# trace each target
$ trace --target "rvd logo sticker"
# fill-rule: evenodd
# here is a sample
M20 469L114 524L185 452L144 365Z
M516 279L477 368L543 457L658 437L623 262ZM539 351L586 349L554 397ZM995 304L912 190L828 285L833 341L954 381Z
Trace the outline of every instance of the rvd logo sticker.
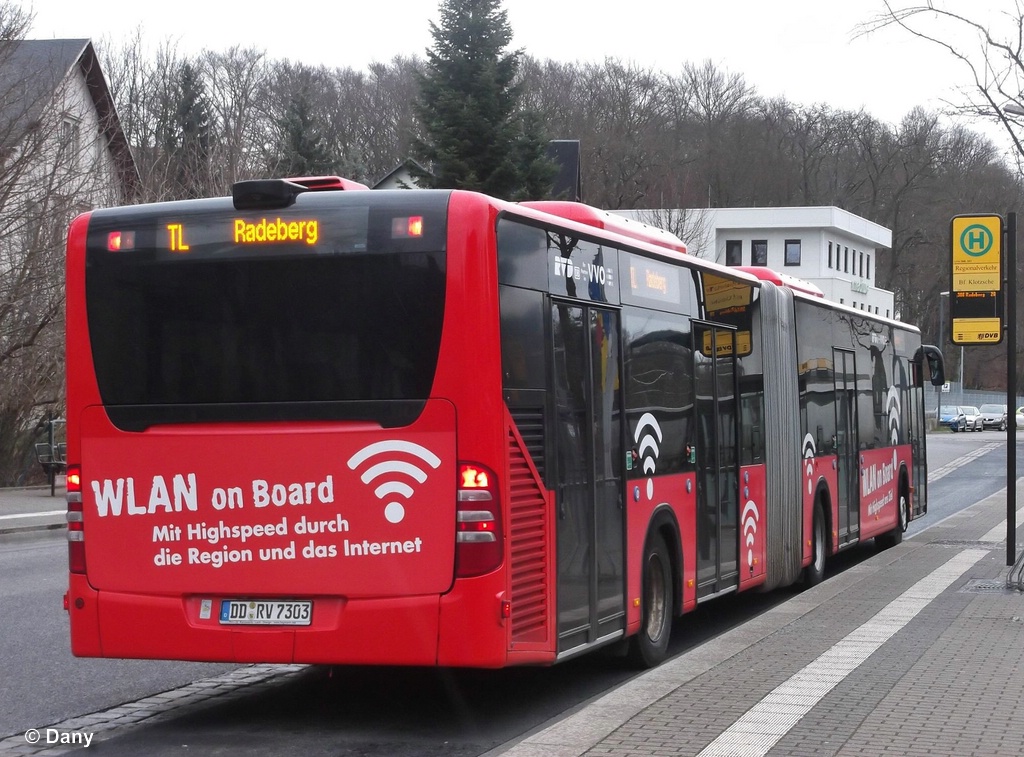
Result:
M441 462L439 458L426 448L410 442L393 439L370 444L353 455L347 462L348 467L354 471L372 458L382 456L387 458L366 468L360 476L362 483L369 485L377 479L382 479L374 490L375 496L382 501L391 499L385 506L384 511L385 519L394 524L400 523L405 517L405 505L395 497L408 501L414 493L414 487L407 482L406 477L419 484L426 482L428 473L417 465L402 459L395 459L391 457L394 453L401 453L417 458L434 469L438 468Z

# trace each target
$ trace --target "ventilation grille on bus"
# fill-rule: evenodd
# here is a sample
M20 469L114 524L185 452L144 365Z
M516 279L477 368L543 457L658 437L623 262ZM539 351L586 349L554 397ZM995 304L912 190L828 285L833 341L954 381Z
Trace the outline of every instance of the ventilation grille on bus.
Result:
M544 642L547 632L547 598L549 591L549 578L545 547L548 542L546 510L546 501L514 433L509 430L510 511L511 590L511 642Z
M540 475L542 480L546 480L545 471L545 449L544 416L543 407L510 408L511 415L517 427L534 465Z

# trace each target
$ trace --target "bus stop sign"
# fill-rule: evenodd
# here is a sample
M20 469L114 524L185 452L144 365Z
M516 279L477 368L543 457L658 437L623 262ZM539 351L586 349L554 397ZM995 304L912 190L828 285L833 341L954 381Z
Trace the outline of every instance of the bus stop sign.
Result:
M952 267L950 301L951 323L951 341L956 345L999 344L1003 339L1003 218L997 215L959 215L952 218L951 226Z

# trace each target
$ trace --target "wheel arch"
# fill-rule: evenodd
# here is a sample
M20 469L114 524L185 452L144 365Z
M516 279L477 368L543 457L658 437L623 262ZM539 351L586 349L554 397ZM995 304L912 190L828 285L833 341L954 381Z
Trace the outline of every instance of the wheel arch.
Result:
M897 493L897 497L902 493L906 496L907 502L907 519L908 525L914 518L914 505L911 498L912 494L912 489L910 484L911 476L907 465L904 461L900 466L899 479L899 483Z
M825 535L826 558L834 554L834 545L833 540L834 528L831 490L823 476L818 482L814 496L809 527L813 530L814 510L820 507L824 523Z
M669 552L672 577L672 595L675 599L673 610L673 615L677 617L683 614L683 553L682 542L678 520L672 507L666 503L662 503L653 512L648 525L644 540L644 554L646 554L652 538L657 535L662 538Z

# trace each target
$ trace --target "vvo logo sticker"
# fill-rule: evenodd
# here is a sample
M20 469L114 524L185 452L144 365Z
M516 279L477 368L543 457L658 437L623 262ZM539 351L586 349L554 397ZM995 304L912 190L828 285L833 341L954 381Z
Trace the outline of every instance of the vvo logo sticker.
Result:
M374 481L379 480L374 489L375 496L382 501L391 500L386 503L384 510L385 519L394 524L400 523L405 517L405 506L400 500L408 501L415 491L412 483L423 484L429 475L418 463L422 462L431 469L437 469L441 462L435 454L420 445L401 440L393 439L371 444L358 451L346 463L353 472L372 458L383 458L365 469L359 477L365 485L372 485ZM408 461L408 457L414 458L416 462Z
M559 256L554 256L555 276L559 278L572 279L589 283L597 283L603 286L614 287L614 274L611 268L599 263L584 263L576 266L571 259Z

